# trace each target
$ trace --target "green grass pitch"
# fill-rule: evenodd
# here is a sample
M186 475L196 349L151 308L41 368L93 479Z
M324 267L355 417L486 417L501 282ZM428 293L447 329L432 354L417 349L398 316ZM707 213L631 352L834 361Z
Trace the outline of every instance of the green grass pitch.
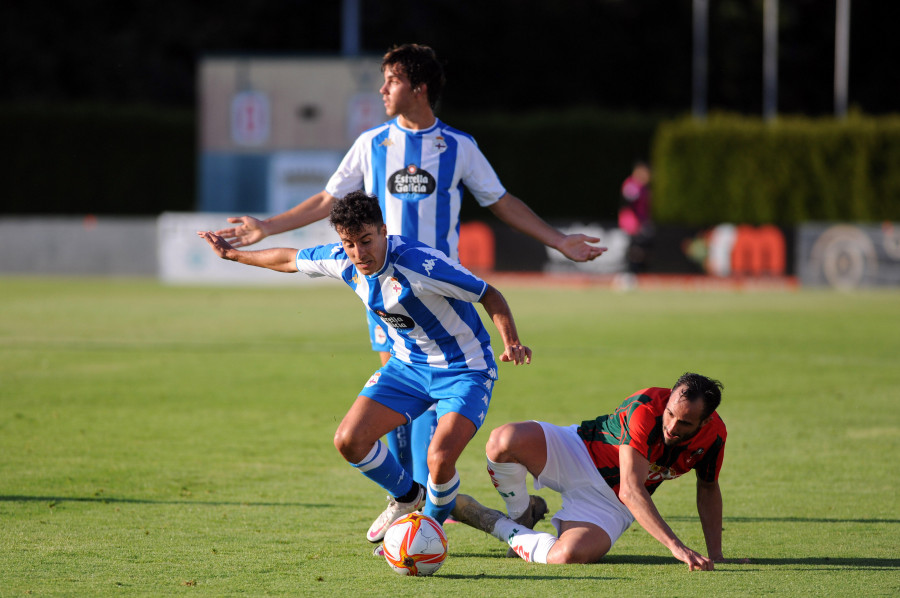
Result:
M603 289L502 288L516 316L521 338L535 350L532 366L502 365L489 416L459 463L463 491L496 508L502 505L484 470L483 446L490 428L508 421L536 418L567 425L611 411L631 392L650 385L668 386L687 369L718 378L726 384L720 413L730 429L722 476L725 556L752 558L749 565L720 565L715 572L690 572L635 523L600 565L542 566L504 558L505 545L464 525L447 525L451 556L432 578L400 578L372 554L363 532L384 505L384 494L341 460L332 445L332 432L378 361L366 346L362 306L348 289L333 284L299 288L171 288L152 281L10 277L0 279L0 596L304 596L898 596L900 587L900 292L616 292ZM662 514L687 545L704 551L691 478L665 483L654 497ZM558 494L542 491L553 510L559 506Z

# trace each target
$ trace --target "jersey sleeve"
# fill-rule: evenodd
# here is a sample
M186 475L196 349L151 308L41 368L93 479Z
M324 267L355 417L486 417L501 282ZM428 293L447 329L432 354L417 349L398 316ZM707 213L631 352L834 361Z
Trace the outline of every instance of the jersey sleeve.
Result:
M636 450L649 461L651 456L651 434L653 433L656 423L656 418L651 409L646 405L640 405L624 417L622 422L623 432L621 439L621 444L630 446Z
M365 153L366 139L359 137L342 160L337 170L333 173L325 187L325 191L334 197L343 198L349 193L364 188L365 166Z
M450 259L440 251L430 248L417 248L408 250L402 254L396 265L410 281L417 295L429 293L474 303L480 301L487 289L487 283L473 274L457 262Z
M697 463L694 468L698 479L705 482L713 482L718 480L724 457L724 453L725 439L724 435L718 435L706 452L702 460Z
M344 252L340 244L334 243L299 250L296 257L296 263L298 271L312 278L323 277L342 279L342 273L351 263Z
M497 202L506 192L493 168L476 144L470 137L461 143L465 149L465 157L464 168L461 179L466 188L471 192L480 206L487 207Z

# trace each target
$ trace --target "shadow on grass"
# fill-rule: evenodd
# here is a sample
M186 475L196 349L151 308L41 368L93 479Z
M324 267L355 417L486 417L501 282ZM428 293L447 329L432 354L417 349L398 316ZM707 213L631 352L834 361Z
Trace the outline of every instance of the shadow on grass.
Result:
M0 502L27 502L46 503L52 507L68 502L110 504L140 504L163 505L277 507L330 508L337 505L320 503L239 501L167 500L124 498L105 496L80 497L54 496L0 495ZM900 569L900 559L868 558L795 557L785 558L750 558L750 564L735 565L734 572L754 570L754 566L794 566L805 569L816 568L835 568L865 570ZM870 519L775 517L725 517L724 522L838 523L899 524L899 519ZM678 563L673 558L661 556L621 555L608 555L597 566L618 564L669 565ZM556 576L504 575L449 575L444 577L467 579L560 579ZM500 552L459 555L455 558L507 558ZM672 520L694 520L689 517L671 517ZM595 576L584 576L583 579L599 579Z
M867 570L900 569L900 559L870 558L795 557L779 558L758 558L750 557L750 563L742 564L732 563L722 564L717 567L725 567L734 572L758 570L757 566L793 566L803 569L826 568L833 568ZM607 555L601 562L594 564L599 567L606 565L668 565L683 566L673 557L646 555ZM499 558L506 559L505 552L493 552L469 553L458 555L454 555L454 559L494 559Z
M752 569L756 566L795 566L806 569L818 568L865 569L900 569L900 559L872 558L795 557L777 558L755 558L750 556L750 563L744 564L731 564L719 565L727 567L733 566L732 571L743 571ZM612 555L604 558L600 564L634 564L653 565L680 564L673 557L630 555Z
M567 572L565 575L507 575L485 574L476 574L470 575L452 574L440 575L440 579L459 579L466 580L487 579L510 580L547 581L553 581L558 582L562 580L569 581L575 580L608 581L616 580L622 578L592 575L574 576Z
M330 508L338 505L319 503L273 502L241 501L216 501L184 499L180 500L159 500L151 499L119 498L106 496L84 497L49 496L0 495L0 502L44 502L56 506L68 502L94 503L105 504L139 504L162 505L225 506L276 507Z
M794 517L790 516L780 517L765 517L723 516L723 523L762 523L766 522L785 523L854 523L877 524L883 523L890 524L900 524L900 519L870 518L864 518L854 519L850 518ZM664 518L668 521L697 521L697 516L669 516Z

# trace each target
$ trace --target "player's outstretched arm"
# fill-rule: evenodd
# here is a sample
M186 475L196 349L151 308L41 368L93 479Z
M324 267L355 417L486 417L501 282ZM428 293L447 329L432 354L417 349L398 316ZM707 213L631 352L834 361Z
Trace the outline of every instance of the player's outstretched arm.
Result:
M504 351L500 357L500 361L507 362L512 362L516 365L523 364L531 364L532 350L520 342L512 313L503 295L496 289L489 284L480 301L497 328L504 344Z
M266 268L281 272L297 272L296 260L297 250L289 248L277 248L255 251L243 251L236 249L220 236L209 231L198 231L197 235L206 240L212 249L220 258L249 265Z
M500 200L489 206L490 210L500 219L512 228L528 235L547 246L558 250L571 260L578 262L590 261L602 255L608 248L591 244L600 242L600 239L581 234L566 235L560 231L551 226L541 218L526 203L507 192Z
M689 570L713 570L714 566L712 560L689 548L677 537L659 513L644 483L649 472L649 461L635 449L627 445L621 445L619 451L621 481L620 484L619 497L641 526L656 539L670 550L675 557L689 566Z
M697 507L707 547L707 552L709 559L716 563L730 563L745 564L750 563L749 559L744 558L734 559L727 559L723 556L722 547L722 517L723 511L721 490L717 481L707 482L697 479Z
M335 197L324 191L312 196L289 210L265 220L260 220L251 216L231 217L226 220L230 223L239 225L229 228L225 228L215 232L235 247L240 247L255 244L268 236L299 228L328 217Z

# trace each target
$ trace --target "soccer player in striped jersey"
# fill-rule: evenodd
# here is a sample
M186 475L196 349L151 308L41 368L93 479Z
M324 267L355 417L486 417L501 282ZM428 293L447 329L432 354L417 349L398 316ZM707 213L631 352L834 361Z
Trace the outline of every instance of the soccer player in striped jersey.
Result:
M471 136L449 126L436 118L434 111L445 84L443 69L431 47L407 44L390 50L382 60L383 84L380 89L389 121L360 135L344 158L324 190L285 212L262 221L248 216L227 219L237 226L216 231L236 247L251 245L270 235L296 229L327 217L335 199L360 188L379 197L388 232L419 240L458 260L459 219L464 187L469 190L477 202L510 226L559 251L574 261L590 261L601 255L606 248L594 245L599 239L580 234L566 235L548 224L519 199L507 191ZM417 481L424 484L428 474L427 445L435 428L435 414L431 410L411 424L389 434L387 439L392 451ZM372 349L380 353L382 365L390 358L389 330L374 312L368 311L368 322Z
M387 326L392 358L371 376L336 431L333 443L345 459L392 496L391 505L366 536L371 542L380 542L392 521L418 508L443 523L453 508L460 484L455 462L484 421L498 374L490 338L473 303L481 303L497 328L505 348L499 361L525 364L531 361L531 350L520 342L512 314L502 294L441 252L418 241L388 233L377 198L356 190L333 203L330 220L342 242L301 250L282 248L253 251L237 250L222 237L211 232L198 232L221 258L284 272L301 272L311 277L335 277L351 287L369 309ZM437 417L436 431L428 449L430 474L424 486L412 479L380 439L389 431L416 418L434 404Z
M716 411L721 399L721 383L698 374L685 373L672 388L647 388L632 395L612 414L567 427L533 421L506 424L492 431L486 446L490 479L506 503L508 515L483 506L468 495L458 495L453 517L496 537L510 545L508 555L539 563L587 563L599 561L634 520L692 570L713 570L715 562L725 562L722 550L722 495L717 481L724 457L726 426ZM689 548L676 536L655 507L651 495L663 481L677 478L693 469L697 478L697 505L707 550L707 557ZM562 509L551 518L559 536L532 530L535 513L542 517L547 509L544 499L527 494L526 473L533 475L535 488L548 487L562 494Z

